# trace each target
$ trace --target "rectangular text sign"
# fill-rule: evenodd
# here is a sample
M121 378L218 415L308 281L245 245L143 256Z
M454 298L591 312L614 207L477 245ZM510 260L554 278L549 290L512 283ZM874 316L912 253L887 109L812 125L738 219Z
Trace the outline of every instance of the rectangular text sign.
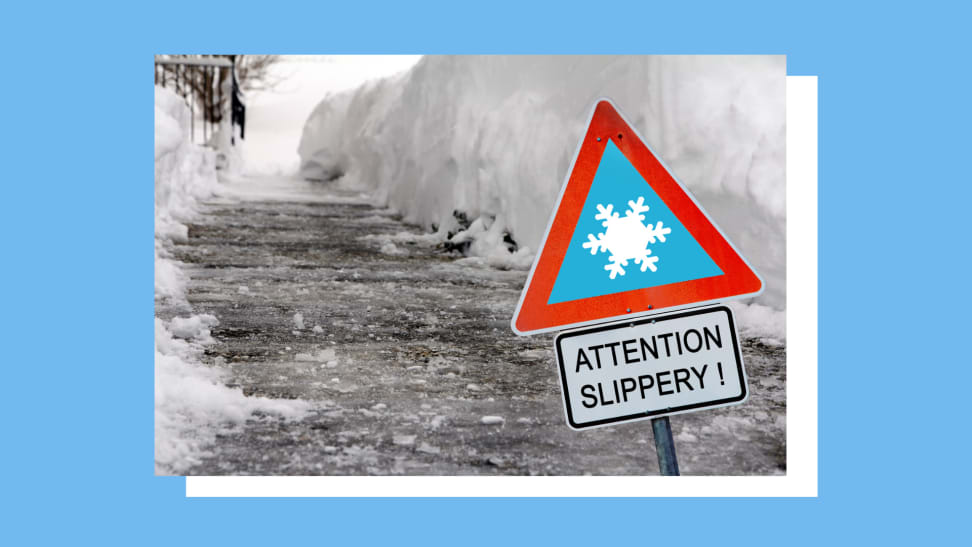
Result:
M568 424L575 430L741 403L747 398L746 379L731 311L725 305L656 316L564 332L558 335L555 342Z

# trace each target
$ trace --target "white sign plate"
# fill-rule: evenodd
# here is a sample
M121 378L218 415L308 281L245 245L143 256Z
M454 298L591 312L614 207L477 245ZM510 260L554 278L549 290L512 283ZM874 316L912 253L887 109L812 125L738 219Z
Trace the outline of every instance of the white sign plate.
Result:
M555 346L559 366L567 422L573 429L583 429L743 403L748 395L746 379L731 309L721 305L563 332L556 337Z

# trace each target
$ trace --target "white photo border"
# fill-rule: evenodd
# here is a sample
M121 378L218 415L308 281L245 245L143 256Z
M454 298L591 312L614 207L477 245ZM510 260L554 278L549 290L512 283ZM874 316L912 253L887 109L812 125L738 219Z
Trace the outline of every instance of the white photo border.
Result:
M788 76L786 89L787 269L787 361L786 372L787 426L787 474L780 476L544 476L540 477L500 476L186 476L186 497L816 497L818 493L817 284L817 76Z

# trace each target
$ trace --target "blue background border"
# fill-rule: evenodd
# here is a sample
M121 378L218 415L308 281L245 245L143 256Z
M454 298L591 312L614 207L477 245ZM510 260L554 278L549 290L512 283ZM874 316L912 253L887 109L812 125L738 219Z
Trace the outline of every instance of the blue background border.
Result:
M669 542L709 544L932 543L966 537L958 528L967 520L969 359L955 352L967 338L959 311L967 301L969 176L964 169L969 150L968 14L953 4L923 1L904 10L886 4L715 2L702 5L601 3L439 2L419 11L414 3L277 3L263 5L174 2L143 7L135 3L7 4L0 22L3 59L2 199L3 395L4 536L14 541L141 544L343 542L490 544L517 543L611 545ZM312 53L787 53L789 73L819 75L820 199L820 495L818 499L758 499L186 500L183 479L153 477L153 325L152 55L156 52Z

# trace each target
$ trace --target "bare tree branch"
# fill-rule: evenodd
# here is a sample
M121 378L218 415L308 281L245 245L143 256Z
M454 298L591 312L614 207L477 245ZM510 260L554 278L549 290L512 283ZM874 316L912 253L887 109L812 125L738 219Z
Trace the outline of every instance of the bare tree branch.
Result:
M229 96L221 91L223 84L230 76L228 70L202 66L178 65L165 64L157 67L157 83L164 85L187 99L191 98L202 112L206 120L215 123L221 122ZM194 58L221 57L234 60L237 78L240 88L244 91L263 91L272 89L280 83L281 79L273 75L271 67L281 59L279 55L180 55L176 57L190 57ZM176 56L159 55L158 58L167 58Z

